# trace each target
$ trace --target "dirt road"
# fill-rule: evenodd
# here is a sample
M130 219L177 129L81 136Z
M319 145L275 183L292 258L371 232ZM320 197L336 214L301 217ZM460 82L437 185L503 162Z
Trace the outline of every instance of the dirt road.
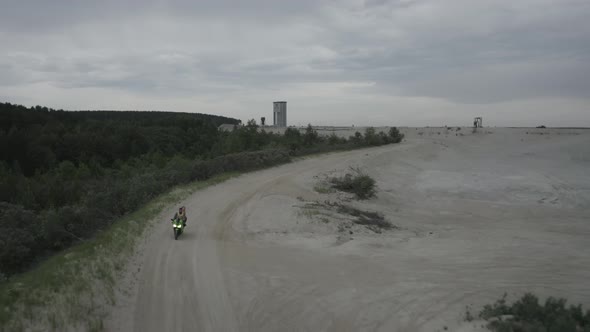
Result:
M155 227L147 243L137 286L132 293L129 306L117 312L119 325L112 329L143 331L411 331L473 330L477 328L462 321L466 306L477 308L498 298L505 292L515 296L531 290L541 296L553 295L566 297L587 307L590 299L590 130L488 129L475 134L443 128L406 128L407 141L402 144L321 156L242 176L199 192L180 204L186 206L189 222L186 232L175 242L169 223L165 220ZM364 202L349 202L359 209L382 212L398 229L378 233L358 227L344 230L335 226L336 221L316 218L322 211L303 211L304 203L338 199L338 194L320 194L313 189L319 177L333 171L345 170L350 166L359 166L376 179L379 187L378 197Z

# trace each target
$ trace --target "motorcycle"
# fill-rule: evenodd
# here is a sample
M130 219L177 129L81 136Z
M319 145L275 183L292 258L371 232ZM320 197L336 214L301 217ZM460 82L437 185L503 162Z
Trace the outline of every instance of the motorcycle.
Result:
M182 220L177 218L178 219L172 219L172 221L174 236L175 240L177 240L181 233L182 234L184 228L184 224Z

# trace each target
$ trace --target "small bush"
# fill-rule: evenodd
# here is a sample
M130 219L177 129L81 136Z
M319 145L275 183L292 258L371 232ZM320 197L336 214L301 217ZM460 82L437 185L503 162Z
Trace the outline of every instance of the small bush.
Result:
M305 133L303 136L303 144L306 146L312 146L320 141L320 138L317 132L318 131L315 131L311 125L312 124L309 124L306 129Z
M479 314L480 318L490 321L488 326L492 331L503 332L515 332L519 331L526 332L572 332L581 331L586 332L590 331L590 311L586 311L584 315L581 304L577 306L571 305L567 308L565 299L559 299L551 297L547 298L544 304L541 304L536 296L530 293L526 293L519 299L511 305L506 305L506 294L500 299L493 304L484 306L483 310Z
M371 146L378 146L383 144L382 138L378 135L373 127L367 127L365 131L364 137L365 141L365 144Z
M404 137L404 134L401 134L397 128L395 127L391 127L388 134L389 136L391 144L392 143L397 143L401 142Z
M347 214L356 217L354 221L355 224L364 225L377 232L377 229L392 229L393 225L389 221L385 220L384 216L378 212L364 211L355 208L347 205L338 205L338 212L343 214Z
M332 220L341 221L344 219L335 216L329 212L335 212L339 214L348 216L354 218L346 218L346 221L350 219L352 223L363 226L376 233L382 233L383 230L399 229L399 227L391 223L385 219L384 215L378 212L370 211L364 211L351 206L336 202L325 201L321 202L316 201L307 203L302 207L301 215L305 216L310 219L315 219L327 223L331 221L330 216ZM339 227L343 227L342 222Z
M331 135L329 135L327 140L328 144L332 146L335 145L343 144L347 143L347 140L345 138L341 138L336 135L335 133L331 133Z
M333 188L338 190L355 194L358 199L368 199L376 195L376 183L374 179L369 176L365 174L359 169L351 168L351 172L347 173L343 176L339 177L334 177L329 180L329 182Z
M354 135L349 137L349 141L356 145L363 145L364 143L364 139L362 133L356 131Z

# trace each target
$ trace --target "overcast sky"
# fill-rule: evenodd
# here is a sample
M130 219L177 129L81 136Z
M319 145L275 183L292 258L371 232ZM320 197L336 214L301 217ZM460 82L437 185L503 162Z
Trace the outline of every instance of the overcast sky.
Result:
M183 0L88 0L0 0L0 101L68 109L128 109L181 111L219 114L242 119L266 117L272 121L272 100L288 100L288 124L349 125L470 125L474 116L484 116L484 125L511 126L590 126L590 0L352 0L336 1L302 0L227 0L205 1Z

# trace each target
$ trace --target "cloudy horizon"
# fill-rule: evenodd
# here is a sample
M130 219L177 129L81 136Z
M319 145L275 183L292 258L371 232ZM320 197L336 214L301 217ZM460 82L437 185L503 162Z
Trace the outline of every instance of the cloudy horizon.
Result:
M272 118L272 100L288 100L288 124L429 126L438 125L470 125L474 116L483 116L485 126L590 126L590 2L583 0L470 1L400 0L286 1L259 0L243 1L138 0L89 2L61 0L51 1L0 1L0 42L4 45L0 54L0 101L75 110L83 109L160 110L218 114L244 120L263 117Z

